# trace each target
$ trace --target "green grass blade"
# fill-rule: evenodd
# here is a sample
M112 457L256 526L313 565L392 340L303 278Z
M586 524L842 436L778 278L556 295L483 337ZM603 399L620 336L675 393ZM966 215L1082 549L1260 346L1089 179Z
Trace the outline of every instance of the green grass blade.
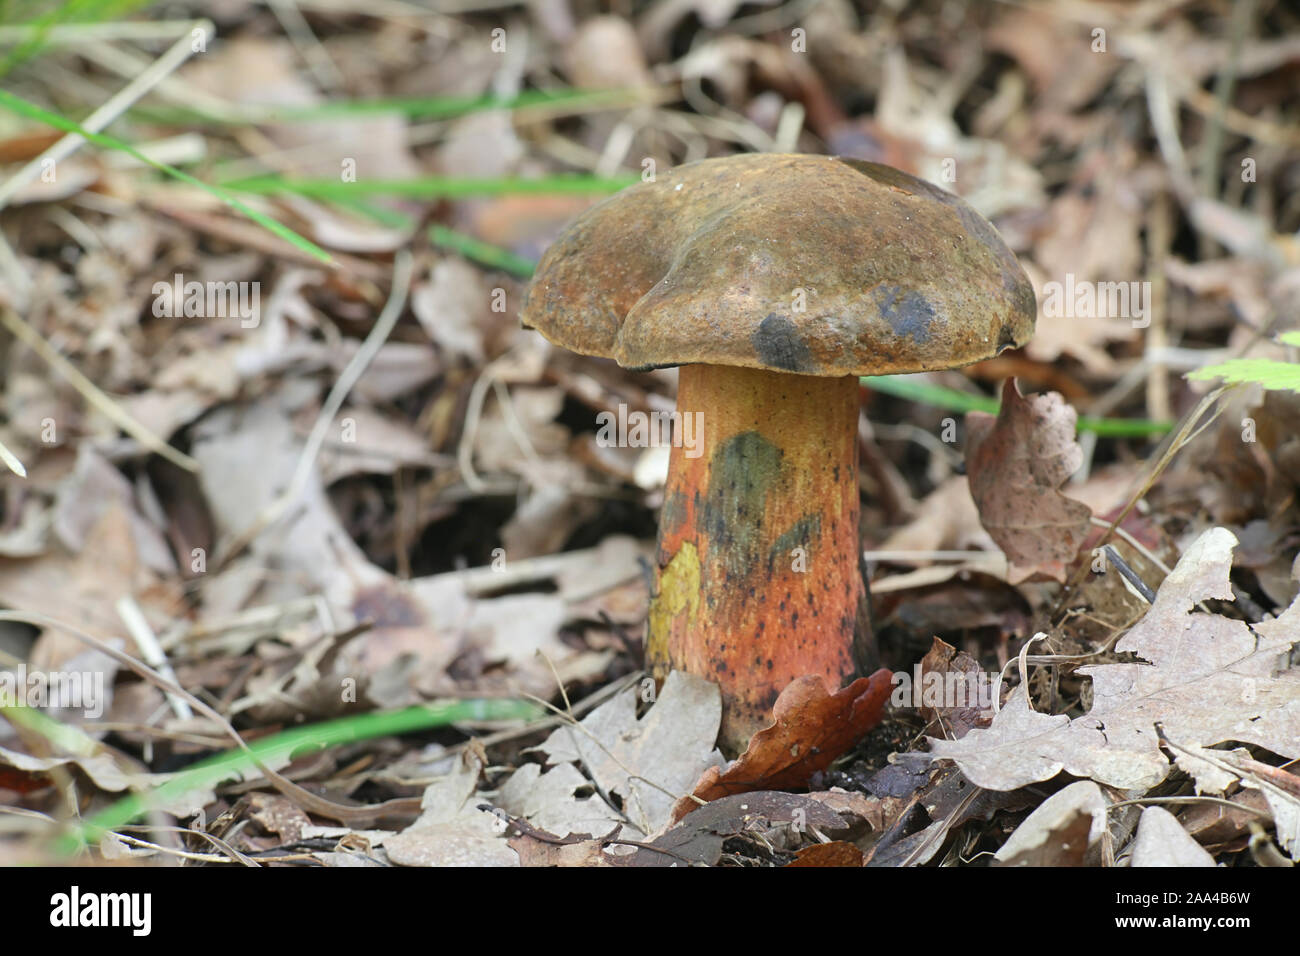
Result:
M402 710L368 713L284 731L251 743L248 748L263 762L280 760L339 745L469 721L534 720L544 715L544 710L531 702L514 699L467 699L410 707ZM213 787L227 780L258 772L246 751L233 749L205 759L145 793L133 793L102 811L56 843L56 850L62 853L74 852L82 846L94 842L107 831L134 821L162 801L174 800L191 791Z
M221 187L203 182L177 168L150 158L124 141L101 134L87 131L75 123L12 94L0 89L0 105L19 115L65 131L78 134L95 145L125 153L139 161L167 175L208 192L226 204L264 227L275 235L324 263L331 264L334 260L325 250L271 218L247 206Z
M866 376L861 379L862 383L876 391L913 401L961 412L980 411L997 414L1000 403L995 398L973 395L945 387L917 381L904 376ZM1092 432L1102 437L1141 437L1166 433L1172 429L1173 423L1134 419L1102 419L1080 416L1077 421L1077 431Z
M399 229L412 229L416 222L412 217L400 212L357 199L335 199L333 204L341 209L352 211L373 221L386 228Z
M497 246L480 241L472 237L439 225L433 225L429 231L429 239L436 245L454 250L466 258L476 261L490 267L524 278L531 276L535 265L532 260Z

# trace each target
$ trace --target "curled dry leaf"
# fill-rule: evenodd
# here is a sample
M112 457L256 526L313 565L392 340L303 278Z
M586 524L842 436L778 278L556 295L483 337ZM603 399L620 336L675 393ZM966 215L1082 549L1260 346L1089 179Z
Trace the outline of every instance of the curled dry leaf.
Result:
M945 687L943 701L952 701L955 706L929 706L922 692L921 716L928 724L937 721L945 736L954 739L962 737L973 727L986 727L992 718L991 699L988 707L978 698L984 671L970 655L935 637L931 647L919 665L924 689L930 685L933 675L939 685ZM947 687L957 692L949 695Z
M682 798L674 808L673 819L677 821L700 805L696 800L713 801L725 796L752 791L786 789L805 785L813 774L825 768L879 722L892 689L891 672L882 668L869 677L860 678L836 693L829 694L821 677L810 675L795 680L784 689L773 706L774 724L754 734L744 754L725 768L712 767L705 771L695 786L692 797Z
M604 837L594 838L587 832L573 832L566 836L559 836L519 818L512 817L500 809L486 803L480 804L479 809L493 814L512 835L507 843L519 855L521 867L565 867L610 866L628 862L626 856L617 857L606 853L604 849L607 842L618 839L622 825L616 822L606 830Z
M1089 531L1091 512L1087 505L1064 496L1058 489L1082 465L1082 450L1074 439L1077 413L1056 393L1024 398L1011 378L1004 384L1001 408L997 416L972 411L967 417L968 434L966 462L971 494L979 510L981 523L1008 557L1012 584L1038 575L1064 582L1066 569Z
M618 16L606 15L588 18L579 26L564 55L566 70L576 88L606 90L646 87L652 83L652 77L635 30L629 22Z

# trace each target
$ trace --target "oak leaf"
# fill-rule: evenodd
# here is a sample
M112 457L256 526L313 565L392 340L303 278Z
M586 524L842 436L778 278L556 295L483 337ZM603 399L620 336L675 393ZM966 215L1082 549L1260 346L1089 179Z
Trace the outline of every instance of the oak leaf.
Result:
M1300 758L1300 670L1287 667L1287 653L1300 639L1300 597L1280 617L1254 625L1199 610L1196 604L1208 599L1233 600L1229 574L1236 537L1221 527L1204 532L1189 548L1161 586L1149 611L1116 645L1115 651L1135 655L1139 662L1095 665L1078 670L1093 679L1092 710L1078 718L1034 712L1021 684L986 729L972 729L961 740L930 740L933 755L952 759L973 784L1006 791L1051 778L1061 770L1121 789L1149 789L1164 780L1172 767L1162 750L1156 725L1160 723L1168 739L1186 748L1206 748L1232 741L1259 746L1291 760ZM1194 766L1185 764L1203 790L1218 785L1208 774L1204 781Z

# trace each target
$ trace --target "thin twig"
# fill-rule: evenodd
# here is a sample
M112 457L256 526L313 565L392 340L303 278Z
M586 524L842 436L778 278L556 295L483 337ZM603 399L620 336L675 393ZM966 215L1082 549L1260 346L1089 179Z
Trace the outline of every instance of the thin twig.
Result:
M1255 814L1271 821L1272 817L1269 813L1247 805L1236 803L1223 798L1204 795L1188 796L1146 797L1116 802L1107 805L1107 810L1134 805L1169 803L1174 804L1199 803L1207 803L1220 804L1233 809Z

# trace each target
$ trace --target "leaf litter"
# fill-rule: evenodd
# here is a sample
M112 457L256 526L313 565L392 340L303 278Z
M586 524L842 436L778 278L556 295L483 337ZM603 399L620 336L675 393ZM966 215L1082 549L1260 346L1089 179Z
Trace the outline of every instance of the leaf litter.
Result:
M1173 768L1161 749L1160 725L1169 739L1186 746L1207 747L1231 741L1255 744L1291 760L1300 759L1300 675L1280 665L1300 637L1300 602L1295 603L1278 618L1255 625L1199 610L1196 604L1209 599L1232 599L1228 575L1235 538L1223 528L1204 532L1189 548L1161 586L1150 610L1115 646L1116 653L1132 652L1136 662L1089 665L1079 670L1093 680L1093 702L1087 713L1075 718L1037 712L1031 707L1023 685L1018 686L987 728L970 730L961 740L931 740L931 753L952 760L976 785L1007 791L1054 777L1061 770L1123 790L1154 788ZM1187 768L1199 783L1213 781L1196 763Z
M1038 334L1023 351L914 381L1002 402L996 417L864 392L862 528L881 656L894 675L1000 677L994 712L953 701L886 703L876 676L842 690L795 683L749 751L728 762L715 748L716 697L680 675L652 696L638 678L665 449L601 448L590 423L598 411L671 411L675 372L640 374L551 349L516 323L526 266L595 195L377 196L352 205L290 191L257 197L267 212L331 251L335 268L230 212L209 194L153 177L114 152L84 149L60 161L57 182L27 182L0 212L0 444L0 603L18 613L46 613L137 655L118 600L129 596L178 680L253 738L301 723L453 698L538 697L555 708L533 726L469 718L421 737L390 736L297 755L287 772L338 804L423 800L417 821L388 829L328 826L250 768L164 808L244 855L327 865L1199 865L1300 855L1296 650L1300 585L1300 404L1292 392L1233 389L1148 489L1141 482L1163 451L1154 440L1075 434L1080 416L1175 420L1202 394L1181 373L1222 359L1293 365L1297 284L1294 122L1282 90L1297 47L1272 3L1233 49L1213 4L1195 3L1155 19L1142 7L1096 10L1113 46L1099 56L1076 24L1044 10L918 3L898 12L826 0L804 11L806 56L736 2L683 2L586 19L552 3L521 11L531 42L527 61L488 54L495 17L468 8L431 32L401 21L330 23L308 59L267 10L240 7L222 21L223 43L170 78L167 95L226 118L215 125L132 114L121 121L130 141L184 152L208 176L333 177L354 161L359 181L584 173L635 178L644 168L744 150L837 151L941 181L995 221L1039 292ZM37 746L29 731L0 721L0 804L33 814L0 838L0 859L37 860L71 793L87 815L230 743L211 719L177 714L165 693L61 628L0 621L0 667L74 668L105 683L103 718L51 711L74 733ZM175 277L260 284L261 320L154 314L152 286ZM392 254L413 259L411 295L309 461L303 451L329 394L392 295ZM54 46L15 85L70 105L123 78ZM1054 284L1151 280L1146 316L1059 316ZM559 83L640 91L614 107L511 111L501 100ZM58 138L26 120L0 134L0 180L16 175ZM308 479L282 519L240 542L300 472ZM166 852L107 835L104 859L159 862ZM429 97L491 98L493 109L426 113ZM428 221L475 241L460 254L422 236ZM24 326L87 380L89 388L48 364ZM341 118L311 111L362 98L379 105ZM1187 165L1230 173L1189 191ZM1230 66L1238 82L1230 103L1209 90ZM1121 584L1117 559L1156 596ZM1245 160L1258 161L1258 183L1239 178ZM283 106L309 115L248 119ZM514 257L483 265L483 244ZM1102 531L1127 508L1103 555Z

